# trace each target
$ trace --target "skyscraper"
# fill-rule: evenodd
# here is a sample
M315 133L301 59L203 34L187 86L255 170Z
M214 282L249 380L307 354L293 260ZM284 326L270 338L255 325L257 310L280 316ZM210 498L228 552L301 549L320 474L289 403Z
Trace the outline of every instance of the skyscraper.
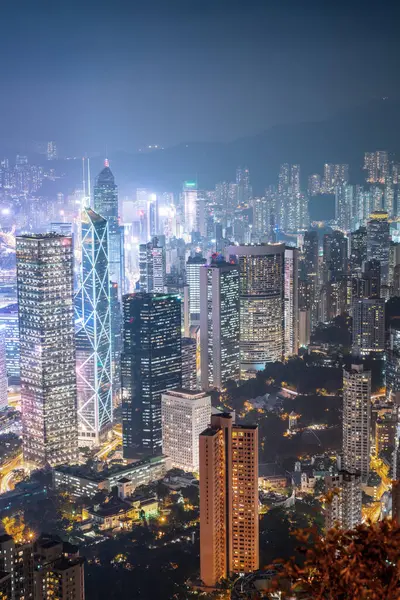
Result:
M334 231L331 233L325 234L323 240L323 251L324 273L324 281L329 281L333 279L337 280L338 278L347 277L348 245L348 238L340 231Z
M197 343L195 339L188 337L182 337L182 388L186 390L198 390L197 379Z
M239 289L240 319L240 379L247 379L256 375L257 371L264 369L266 362L281 361L284 353L284 262L285 248L284 244L264 244L253 246L231 246L227 248L227 255L237 262L240 276Z
M209 265L201 267L200 276L200 296L201 378L202 388L206 390L213 388L222 389L230 379L239 382L240 368L239 339L239 267L228 263L219 255L215 255Z
M110 280L118 284L119 296L120 298L124 292L123 253L123 234L119 225L118 208L118 190L113 173L110 169L108 161L106 159L104 168L97 177L94 188L94 210L108 222L108 232L109 242L108 246L109 260L109 274Z
M367 356L372 353L384 354L385 346L385 300L380 298L359 298L354 300L352 305L353 315L353 325L352 350L355 355L362 356Z
M73 261L72 238L54 234L34 234L17 237L16 253L17 261L17 279L20 337L21 397L24 461L41 466L74 463L77 457L77 408L73 289Z
M309 304L306 308L310 310L310 324L312 329L317 324L318 320L319 281L319 248L318 231L306 231L304 235L304 269L306 280L309 285L309 296L310 294Z
M182 194L184 213L185 231L187 235L191 235L194 232L198 232L199 228L198 201L198 196L197 183L193 181L186 181L183 185L183 190Z
M350 233L350 270L352 275L358 272L362 272L363 264L367 258L367 232L366 227L361 227L357 230Z
M371 372L363 370L363 365L351 365L351 369L343 369L343 468L351 473L360 473L362 482L366 483L369 474L370 452L370 430L371 408Z
M87 207L82 213L81 219L82 235L81 286L76 296L75 303L76 321L77 325L76 334L77 382L78 398L78 432L80 444L84 446L98 445L111 426L113 418L112 357L111 328L111 307L108 253L108 221Z
M207 261L200 253L196 253L195 256L190 256L186 263L186 281L189 287L189 299L190 321L191 325L196 325L200 323L200 272L201 268Z
M206 586L215 586L221 579L226 578L233 573L247 573L257 570L259 565L258 476L258 433L257 426L233 425L231 414L223 414L211 416L211 426L200 435L200 578Z
M181 346L181 302L179 296L170 295L137 293L123 296L124 325L123 348L121 363L123 426L123 450L125 458L133 458L143 453L156 455L161 452L161 394L169 390L181 387L182 369Z
M362 500L361 479L359 474L353 473L346 471L340 471L338 474L325 477L325 489L326 493L333 492L332 501L326 504L325 511L325 529L328 530L334 527L335 525L343 529L353 529L362 522Z
M140 244L139 249L139 271L140 275L139 280L139 291L147 293L164 293L166 288L166 258L165 247L159 246L158 243L158 238L154 238L153 241L146 244Z
M285 247L284 272L284 333L285 337L284 346L285 357L297 355L299 347L299 313L298 280L298 249L291 247Z
M0 325L0 410L8 405L8 380L7 375L6 352L6 338L5 340L6 333L5 326Z
M390 324L387 337L386 348L386 397L389 402L394 402L397 394L400 392L400 322L393 320Z
M367 172L366 177L368 183L386 183L389 173L389 160L387 151L377 151L375 152L366 152L364 159L364 168Z
M203 392L176 389L162 394L161 406L162 418L162 452L171 459L172 466L188 472L199 472L199 435L210 425L211 415L211 397Z
M371 217L367 224L367 259L370 260L374 259L380 261L381 267L381 280L383 285L388 285L389 281L389 259L390 237L390 229L387 212L379 211L371 214Z

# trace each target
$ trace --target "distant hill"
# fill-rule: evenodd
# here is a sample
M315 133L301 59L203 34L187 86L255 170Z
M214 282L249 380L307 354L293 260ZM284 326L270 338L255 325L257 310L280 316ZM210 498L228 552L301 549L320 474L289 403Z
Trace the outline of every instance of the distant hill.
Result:
M231 143L189 143L146 154L118 154L111 158L113 170L120 185L134 182L138 185L161 187L169 189L179 189L183 180L196 177L201 188L211 188L220 180L234 180L236 166L248 166L256 193L261 193L266 185L276 182L279 165L285 162L301 164L303 181L311 172L322 172L324 162L342 162L350 164L352 181L357 182L364 178L361 170L364 152L380 149L385 149L400 156L400 101L381 100L338 114L327 121L279 125L257 135L239 139ZM95 172L100 163L93 166Z

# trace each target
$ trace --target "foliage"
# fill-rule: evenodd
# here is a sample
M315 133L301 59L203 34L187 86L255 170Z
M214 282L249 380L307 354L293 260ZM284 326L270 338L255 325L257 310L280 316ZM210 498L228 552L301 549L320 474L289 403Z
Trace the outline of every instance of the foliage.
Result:
M278 564L282 567L274 583L275 589L281 589L283 582L292 581L292 592L303 592L316 600L400 600L400 525L390 520L384 520L374 524L362 524L351 530L330 529L323 538L314 527L296 531L296 538L301 544L297 551L303 556L303 561L296 561L293 557L288 561L275 561L274 568Z

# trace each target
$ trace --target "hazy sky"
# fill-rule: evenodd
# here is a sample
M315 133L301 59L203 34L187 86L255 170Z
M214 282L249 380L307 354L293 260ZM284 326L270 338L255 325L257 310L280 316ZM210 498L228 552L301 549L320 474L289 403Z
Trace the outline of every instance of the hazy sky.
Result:
M0 135L3 139L55 139L69 151L132 149L147 144L171 145L185 141L229 140L255 133L279 123L324 118L342 109L366 102L375 97L399 95L399 37L400 9L398 1L306 0L157 0L2 0L0 47L1 58Z

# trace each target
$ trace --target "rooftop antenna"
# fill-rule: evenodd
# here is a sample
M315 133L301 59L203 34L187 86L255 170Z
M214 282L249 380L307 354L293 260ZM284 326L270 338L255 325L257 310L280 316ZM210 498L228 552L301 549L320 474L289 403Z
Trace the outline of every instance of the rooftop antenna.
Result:
M86 190L85 173L85 157L82 157L82 174L83 192L83 197L86 197Z
M105 167L109 167L109 161L107 157L108 155L107 143L106 145L105 148L105 157L106 157L104 161L104 165Z
M91 186L90 167L90 160L88 157L87 162L88 166L87 170L88 176L88 196L89 202L88 200L88 205L91 206Z

